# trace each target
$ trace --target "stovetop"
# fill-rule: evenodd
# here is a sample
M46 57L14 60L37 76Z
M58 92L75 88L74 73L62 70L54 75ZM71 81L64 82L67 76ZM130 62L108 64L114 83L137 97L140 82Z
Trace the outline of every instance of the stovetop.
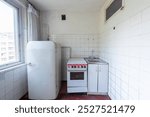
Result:
M85 58L72 58L70 59L69 59L67 64L87 64L85 60L83 59Z

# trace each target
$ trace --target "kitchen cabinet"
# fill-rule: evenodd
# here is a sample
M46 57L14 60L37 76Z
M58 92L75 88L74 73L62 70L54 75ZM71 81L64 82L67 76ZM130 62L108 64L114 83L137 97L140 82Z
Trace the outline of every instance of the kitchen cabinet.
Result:
M88 94L97 94L106 95L108 92L108 64L106 63L103 63L99 64L88 64Z

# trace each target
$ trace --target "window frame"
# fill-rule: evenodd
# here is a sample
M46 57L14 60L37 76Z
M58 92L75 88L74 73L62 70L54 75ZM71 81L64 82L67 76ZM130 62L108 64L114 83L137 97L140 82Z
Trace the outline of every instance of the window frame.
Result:
M18 3L16 1L10 0L5 0L3 1L7 3L5 4L8 4L17 9L17 21L14 22L18 22L16 26L17 26L17 29L18 39L16 40L15 41L17 47L18 57L18 61L8 63L1 65L0 66L0 70L6 69L12 67L13 67L17 65L19 65L25 63L24 54L24 40L23 35L24 37L23 32L23 22L22 18L23 18L22 6Z

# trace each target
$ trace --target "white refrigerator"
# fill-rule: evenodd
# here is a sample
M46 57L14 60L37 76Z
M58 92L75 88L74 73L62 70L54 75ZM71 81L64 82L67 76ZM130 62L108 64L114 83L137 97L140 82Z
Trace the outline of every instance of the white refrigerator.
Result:
M57 79L56 64L56 45L54 42L50 41L32 41L28 43L27 48L27 63L28 81L28 91L29 99L36 99L40 100L49 99L55 99L57 96L59 91L58 91L60 87L58 87L59 81L61 81Z

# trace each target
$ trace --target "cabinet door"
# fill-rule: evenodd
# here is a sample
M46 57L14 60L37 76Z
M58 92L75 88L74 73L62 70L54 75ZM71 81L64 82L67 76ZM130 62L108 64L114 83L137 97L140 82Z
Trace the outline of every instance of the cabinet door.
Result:
M99 70L98 83L98 92L103 93L107 93L108 91L108 65L106 64L102 65L99 65Z
M91 92L97 92L98 90L97 84L98 72L98 65L94 64L89 64L88 67L88 90L89 94Z

